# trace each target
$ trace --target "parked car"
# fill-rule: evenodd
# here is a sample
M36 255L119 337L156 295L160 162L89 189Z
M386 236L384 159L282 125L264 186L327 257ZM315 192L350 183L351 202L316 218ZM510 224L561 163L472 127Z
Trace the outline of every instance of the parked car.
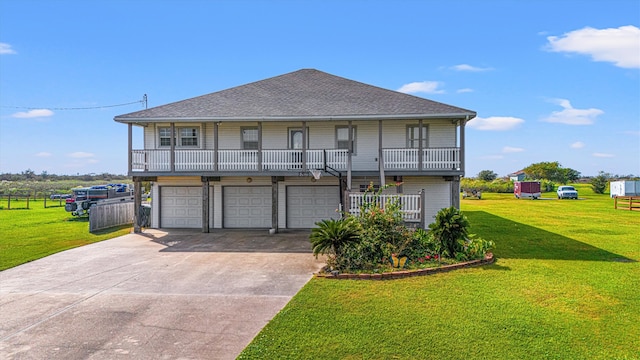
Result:
M578 193L576 189L572 186L559 186L557 192L558 199L578 199Z

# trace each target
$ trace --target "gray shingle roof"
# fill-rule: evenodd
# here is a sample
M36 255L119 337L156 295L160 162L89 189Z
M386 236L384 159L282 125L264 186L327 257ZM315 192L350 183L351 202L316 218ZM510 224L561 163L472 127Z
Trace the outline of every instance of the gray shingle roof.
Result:
M124 122L182 120L251 120L312 119L366 119L385 118L474 117L475 112L422 98L365 84L312 69L303 69L297 71L201 96L114 117L116 121Z

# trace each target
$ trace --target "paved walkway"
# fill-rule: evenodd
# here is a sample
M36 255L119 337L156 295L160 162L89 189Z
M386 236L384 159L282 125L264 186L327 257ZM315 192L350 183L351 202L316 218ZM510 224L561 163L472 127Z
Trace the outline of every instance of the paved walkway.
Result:
M52 255L42 259L0 272L0 359L105 359L131 358L142 359L234 359L262 328L324 264L311 255L307 231L270 235L265 231L218 231L208 234L187 230L167 232L149 230L142 234L132 234Z

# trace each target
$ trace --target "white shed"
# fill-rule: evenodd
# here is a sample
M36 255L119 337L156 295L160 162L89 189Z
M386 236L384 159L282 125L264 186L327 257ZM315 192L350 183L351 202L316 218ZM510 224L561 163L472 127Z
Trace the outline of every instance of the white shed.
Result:
M610 195L612 198L616 196L640 196L640 181L636 180L636 181L627 180L625 181L614 181L610 182Z

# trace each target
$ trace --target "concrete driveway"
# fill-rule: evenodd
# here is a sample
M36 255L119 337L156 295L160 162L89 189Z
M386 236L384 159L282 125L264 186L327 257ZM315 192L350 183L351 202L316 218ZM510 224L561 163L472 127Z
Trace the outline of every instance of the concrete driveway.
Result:
M133 234L70 250L0 272L0 358L7 359L234 359L262 328L299 290L323 264L322 260L316 260L311 253L306 231L269 235L265 231L216 231L209 234L186 230L170 231L148 230L142 234Z

